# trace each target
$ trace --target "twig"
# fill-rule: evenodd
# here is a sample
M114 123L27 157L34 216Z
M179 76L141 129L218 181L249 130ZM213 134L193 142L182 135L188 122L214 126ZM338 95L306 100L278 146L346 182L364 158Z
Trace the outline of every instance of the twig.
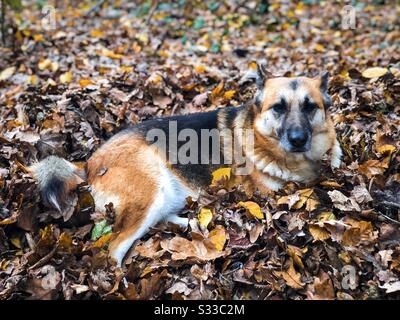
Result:
M58 248L58 245L56 245L49 253L36 263L30 267L29 266L28 271L30 271L37 268L42 266L46 264L52 258L56 252Z
M96 4L87 11L86 16L88 16L92 13L98 11L101 7L106 1L107 0L99 0Z
M400 225L400 221L398 221L382 213L378 210L377 209L378 214L385 218L386 219L392 222L393 223Z

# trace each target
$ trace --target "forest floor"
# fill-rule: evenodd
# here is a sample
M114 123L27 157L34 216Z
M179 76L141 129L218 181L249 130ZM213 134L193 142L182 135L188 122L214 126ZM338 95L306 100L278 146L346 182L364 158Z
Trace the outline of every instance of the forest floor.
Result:
M269 6L255 2L220 1L162 3L106 1L101 7L93 7L95 2L76 1L76 5L68 6L59 1L55 12L56 24L51 24L52 13L43 18L35 2L18 14L8 13L14 35L8 34L7 46L0 49L0 299L342 299L400 299L400 132L400 10L394 1L374 1L356 6L356 29L342 29L342 7L339 3L308 1L284 5L271 0ZM202 111L239 105L252 97L254 86L241 87L240 81L247 70L253 68L256 61L264 62L273 75L293 76L302 75L315 76L327 69L332 76L329 85L333 103L330 109L344 153L342 167L334 172L325 166L318 182L310 187L290 184L283 190L270 195L246 195L240 186L211 188L208 196L187 205L184 211L191 219L188 231L161 224L139 241L131 251L124 269L117 269L107 258L107 246L112 230L113 212L102 213L93 211L93 200L84 185L78 188L75 209L61 214L43 207L35 181L28 175L27 167L49 154L58 154L72 161L85 161L108 138L123 128L149 118ZM247 201L254 202L252 210L246 210L242 204ZM129 286L124 286L123 275Z

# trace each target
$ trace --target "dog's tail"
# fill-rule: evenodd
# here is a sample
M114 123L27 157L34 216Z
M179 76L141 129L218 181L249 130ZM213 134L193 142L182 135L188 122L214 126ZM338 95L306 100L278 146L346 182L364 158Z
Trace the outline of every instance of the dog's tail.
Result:
M29 170L33 177L37 180L44 204L48 206L53 207L62 212L62 209L68 200L70 191L77 187L78 185L86 180L86 176L85 169L80 168L76 165L62 158L55 156L50 156L31 166Z

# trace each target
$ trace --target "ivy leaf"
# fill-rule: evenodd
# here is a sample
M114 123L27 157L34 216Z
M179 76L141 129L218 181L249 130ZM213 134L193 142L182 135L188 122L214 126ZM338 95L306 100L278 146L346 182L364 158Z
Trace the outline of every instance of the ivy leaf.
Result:
M95 241L96 240L100 238L100 237L104 235L112 232L112 230L111 226L107 225L107 221L105 220L103 220L95 224L95 226L92 231L91 236L91 240Z

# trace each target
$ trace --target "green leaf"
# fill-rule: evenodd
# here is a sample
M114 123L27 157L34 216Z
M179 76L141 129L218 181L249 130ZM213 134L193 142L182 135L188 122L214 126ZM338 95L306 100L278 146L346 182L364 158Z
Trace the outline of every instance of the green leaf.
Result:
M211 2L213 3L208 4L208 9L213 12L217 10L219 8L220 4L221 3L215 2Z
M196 30L200 29L204 26L205 22L204 18L202 17L198 17L194 22L193 26Z
M6 4L8 4L13 10L18 11L22 10L23 6L22 5L22 1L20 0L5 0Z
M107 234L112 233L112 226L109 225L107 226L103 229L102 234L103 235Z
M220 44L218 43L213 43L210 49L210 52L214 53L218 53L220 50Z
M99 221L101 222L96 223L92 231L91 236L91 240L96 240L101 237L104 233L104 230L107 226L107 221L105 220Z

